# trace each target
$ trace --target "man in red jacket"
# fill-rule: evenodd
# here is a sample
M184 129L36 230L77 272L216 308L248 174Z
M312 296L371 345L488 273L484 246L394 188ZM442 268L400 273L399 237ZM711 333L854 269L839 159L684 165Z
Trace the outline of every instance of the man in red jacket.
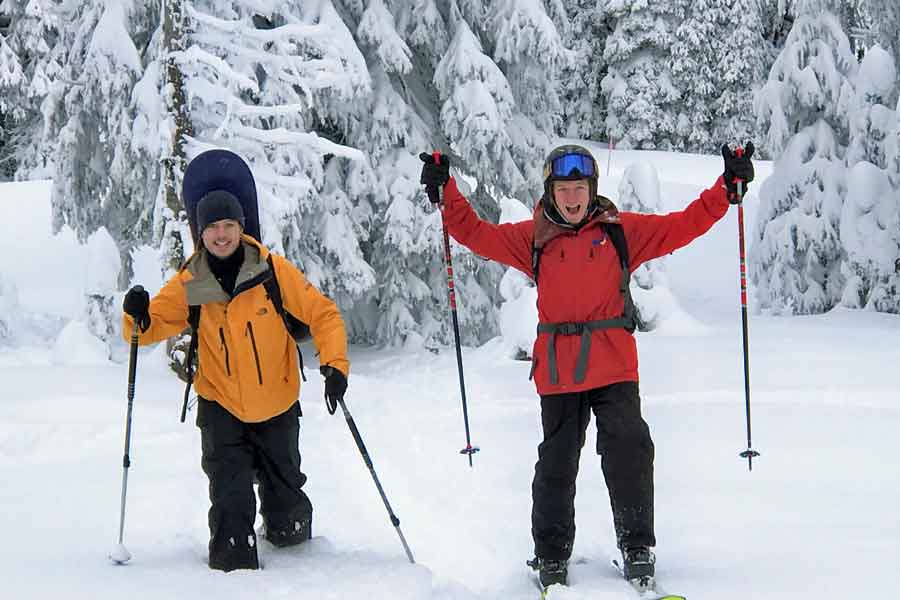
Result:
M592 412L598 428L596 448L609 492L618 546L622 553L624 576L630 580L651 580L654 574L653 473L654 447L648 427L641 415L635 338L636 314L628 286L631 273L646 261L671 253L707 232L727 211L730 203L739 203L737 180L744 186L753 179L752 143L744 155L737 155L723 146L724 174L683 211L660 215L619 212L610 200L598 194L598 168L592 154L582 146L560 146L549 155L544 166L544 193L529 221L498 225L481 220L458 190L455 180L449 176L449 160L423 154L422 183L429 187L443 186L444 217L450 235L473 252L517 269L536 280L539 324L533 351L532 373L541 402L543 436L533 482L532 530L536 558L528 563L538 570L542 586L567 582L567 564L575 537L574 500L579 458Z

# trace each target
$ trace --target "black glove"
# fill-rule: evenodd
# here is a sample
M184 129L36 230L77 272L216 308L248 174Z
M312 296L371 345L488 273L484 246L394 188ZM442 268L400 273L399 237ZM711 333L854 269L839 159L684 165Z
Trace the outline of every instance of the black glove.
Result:
M724 169L723 176L726 187L729 202L736 205L742 201L742 196L746 193L748 185L754 178L754 169L751 159L755 149L752 141L748 141L743 153L741 156L730 150L727 144L723 144L722 149L722 153L724 160ZM737 180L743 181L742 190L742 195L738 198Z
M338 401L343 399L348 384L347 379L341 371L331 366L324 365L320 367L320 372L325 378L325 395L326 403L330 413L334 414Z
M440 198L438 192L438 188L444 186L449 180L450 159L445 155L441 154L439 163L435 163L434 156L431 154L422 152L419 157L424 162L421 173L420 182L425 185L431 202L436 204L440 202Z
M143 333L150 327L150 317L149 310L150 298L149 293L140 285L132 287L126 294L123 303L123 311L134 319L140 327Z

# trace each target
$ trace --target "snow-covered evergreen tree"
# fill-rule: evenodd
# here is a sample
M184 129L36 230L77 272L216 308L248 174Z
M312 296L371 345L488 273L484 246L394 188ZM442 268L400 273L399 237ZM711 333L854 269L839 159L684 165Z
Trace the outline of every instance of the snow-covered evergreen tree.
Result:
M525 186L521 189L511 188L512 195L527 200L534 198L542 180L541 168L547 152L552 144L552 137L561 122L560 82L559 75L570 60L570 55L553 21L547 14L542 0L494 0L487 20L488 30L492 33L493 57L509 83L516 107L509 132L512 142L511 152L525 179Z
M17 56L6 42L4 36L0 35L0 180L9 179L15 170L15 159L12 142L13 130L16 122L24 117L22 109L18 105L20 93L25 84L25 77Z
M667 282L665 274L665 258L659 258L643 264L632 273L631 286L632 295L642 323L641 330L648 331L656 328L664 318L667 311L666 305L671 295L667 288ZM660 214L662 210L659 178L656 169L648 163L634 163L627 167L620 182L615 202L619 210L649 214Z
M848 110L850 140L846 158L849 167L861 161L867 161L882 169L887 168L887 142L895 127L895 115L894 108L898 95L898 90L895 84L897 72L892 56L878 45L869 50L860 65L853 82L854 92Z
M292 0L268 3L269 14L261 14L253 3L223 3L199 0L185 6L191 29L190 42L179 63L184 74L194 137L187 150L189 157L213 147L228 147L248 161L255 175L261 209L262 241L291 259L306 272L307 276L347 310L374 285L374 275L359 247L362 229L355 216L358 211L368 212L371 174L361 151L341 144L348 130L347 112L357 96L369 93L371 84L362 55L330 0L311 3Z
M525 178L516 163L510 148L512 144L509 131L514 117L515 102L509 84L497 65L484 52L480 42L466 22L458 18L456 25L456 32L446 54L436 70L434 82L440 94L442 105L440 116L443 129L451 143L453 153L460 156L465 164L472 165L473 175L484 185L489 186L501 181L517 190L526 186Z
M870 307L880 311L900 312L900 296L896 293L900 288L896 265L900 254L900 189L891 186L890 169L890 156L897 138L897 114L895 110L898 95L893 83L896 79L896 69L892 56L877 45L868 51L854 80L855 95L849 112L851 140L847 155L848 173L847 194L841 217L841 241L847 253L845 272L848 281L841 303L851 307Z
M712 138L715 104L723 78L717 59L723 51L728 42L726 35L730 28L727 19L727 8L731 0L695 0L686 8L685 17L675 29L675 35L671 50L672 56L671 70L674 77L675 85L683 92L677 113L675 146L682 150L707 153L715 151L718 140Z
M107 227L114 238L123 243L129 225L132 202L142 203L143 197L136 200L129 197L128 190L135 189L132 169L129 98L132 90L142 71L140 55L130 36L130 3L89 0L82 3L68 3L52 7L56 20L72 25L60 28L58 38L47 59L47 64L57 64L62 67L42 105L43 127L39 145L47 150L54 185L52 198L55 228L67 223L84 239L102 225Z
M121 308L117 301L118 278L121 265L121 259L117 245L105 228L101 227L87 239L87 280L84 287L86 299L84 320L90 332L99 339L108 344L114 343L120 338Z
M852 81L857 65L847 38L835 14L837 0L805 0L798 5L798 16L785 45L756 100L766 151L777 158L773 174L760 188L760 205L749 257L751 281L756 285L758 305L780 313L811 313L829 310L840 300L845 280L842 269L847 256L840 239L840 220L846 188L845 152L849 140L847 112L852 96Z
M832 10L838 4L837 0L803 0L799 7L800 11L783 49L769 73L768 80L756 96L755 104L759 126L764 136L761 150L773 157L778 157L787 145L790 137L805 127L824 119L837 134L839 146L846 146L848 139L848 126L846 114L852 91L850 80L856 68L856 60L850 49L849 40Z
M392 344L420 340L450 341L439 214L429 205L418 182L420 151L448 148L461 175L477 176L471 199L483 217L496 218L498 197L515 195L529 203L540 193L540 165L561 115L556 76L565 54L554 22L565 17L563 3L414 0L244 0L224 4L210 0L167 0L162 7L180 6L186 26L179 47L172 47L159 3L93 0L81 3L28 0L26 4L44 7L50 22L67 23L63 31L43 30L48 50L37 64L48 76L32 142L20 176L53 176L59 187L54 196L57 223L69 223L84 240L103 223L128 263L134 246L157 245L164 271L179 263L178 235L187 238L183 214L167 192L180 177L178 139L184 139L187 159L211 147L228 147L249 161L259 187L263 242L288 256L341 305L354 340ZM496 334L499 269L454 246L463 340L481 342ZM171 65L181 73L190 132L179 128ZM467 37L469 43L451 51L451 40ZM34 83L29 66L22 63L25 76ZM126 264L119 283L130 278Z
M594 0L570 0L564 3L563 16L559 18L557 27L561 32L565 46L571 50L571 55L560 76L559 85L562 98L562 120L559 133L568 137L590 139L600 139L605 137L605 101L600 88L600 82L607 72L606 63L602 58L607 36L611 31L612 24L603 4Z
M684 16L685 1L651 2L644 0L608 0L606 9L616 24L613 32L607 39L603 57L608 65L608 73L600 83L608 109L606 127L610 140L622 148L651 149L671 149L677 146L677 124L678 104L683 92L673 78L671 48L676 28Z
M17 171L22 178L30 176L47 177L51 173L44 169L46 152L35 140L40 138L43 127L40 110L41 102L48 92L51 80L59 75L60 69L58 62L48 60L51 44L55 43L58 34L56 26L58 21L54 12L45 9L46 0L1 0L0 12L10 18L11 24L5 42L7 51L0 49L0 72L5 71L6 86L0 82L0 125L4 130L5 145L0 151L0 172L12 177ZM12 86L17 68L22 78ZM23 174L22 169L27 167L28 171ZM3 109L4 104L11 108Z
M900 30L900 4L895 0L867 0L867 8L872 21L873 27L878 34L881 44L892 52L896 64L900 65L900 38L898 34Z
M764 27L759 8L760 0L736 0L728 3L725 30L720 33L720 47L716 56L717 64L716 70L717 86L711 106L713 121L711 150L715 152L720 144L732 141L740 143L757 138L756 117L753 104L754 92L764 81L768 66L769 44L764 36Z
M847 256L840 239L840 221L846 186L846 173L835 133L823 119L793 136L774 166L773 174L762 184L760 191L760 206L749 252L749 276L756 290L757 305L776 314L807 314L827 311L840 300L845 282L843 266Z

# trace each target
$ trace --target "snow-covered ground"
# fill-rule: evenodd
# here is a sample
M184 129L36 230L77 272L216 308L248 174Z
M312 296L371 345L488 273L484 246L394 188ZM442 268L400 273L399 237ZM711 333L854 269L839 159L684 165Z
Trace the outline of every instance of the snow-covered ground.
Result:
M464 352L472 441L481 448L471 469L458 451L465 444L453 350L434 354L354 348L348 402L418 564L410 566L342 416L326 413L315 365L304 389L301 452L315 511L313 542L284 552L261 544L264 571L221 574L205 567L207 497L196 426L178 423L182 386L163 366L158 349L139 354L124 542L135 558L126 566L112 566L106 556L117 541L126 395L126 365L98 360L75 366L83 341L73 335L56 347L38 338L0 349L0 532L0 587L5 598L72 599L249 598L524 599L537 597L523 562L530 557L530 482L540 434L538 405L525 363L508 360L497 342ZM656 501L658 574L665 587L695 600L849 599L890 597L900 584L900 486L896 365L900 363L900 320L896 316L840 310L822 316L795 318L751 317L750 328L754 447L762 453L751 473L738 453L746 448L735 211L706 236L668 259L669 282L687 315L639 338L644 413L656 442ZM71 241L51 241L42 184L0 185L3 215L35 209L30 218L0 220L0 273L17 283L21 305L69 319L78 312L78 251ZM583 455L576 507L578 530L570 588L553 594L554 599L628 598L629 592L608 564L615 545L605 486L590 436ZM680 208L716 177L721 158L615 151L600 190L614 197L618 177L633 160L650 160L659 171L666 209ZM747 200L748 230L755 208L752 193ZM770 165L757 163L760 180ZM606 173L605 149L597 157Z

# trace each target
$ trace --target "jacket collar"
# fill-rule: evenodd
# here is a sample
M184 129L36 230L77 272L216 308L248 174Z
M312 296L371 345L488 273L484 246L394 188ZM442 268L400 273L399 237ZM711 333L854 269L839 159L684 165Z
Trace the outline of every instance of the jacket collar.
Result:
M573 233L605 223L620 223L619 213L617 208L609 198L598 195L590 210L589 214L580 226L573 225L567 222L552 205L548 203L542 198L536 206L533 214L534 228L534 248L542 248L553 239L563 234Z
M208 261L208 251L202 247L188 259L183 269L188 271L193 277L185 283L188 305L199 305L218 302L228 303L232 298L222 289L211 270ZM264 281L270 276L267 258L269 253L267 249L250 236L243 234L242 239L242 244L244 251L244 259L239 271L235 284L234 295Z

